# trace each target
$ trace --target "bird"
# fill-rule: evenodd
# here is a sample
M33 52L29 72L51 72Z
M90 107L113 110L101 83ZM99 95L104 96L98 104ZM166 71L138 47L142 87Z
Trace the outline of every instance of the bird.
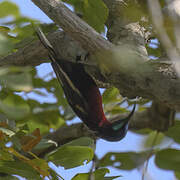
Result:
M59 59L57 53L44 34L40 28L36 28L36 32L39 39L43 45L48 51L49 57L50 58L52 67L55 73L57 78L61 85L67 100L72 109L75 113L83 122L89 129L95 133L95 135L107 141L119 141L124 138L128 130L128 125L131 118L136 108L136 103L128 116L122 119L112 122L108 121L104 113L102 103L102 97L100 93L99 89L93 78L86 72L82 63L77 62L73 62L63 59Z

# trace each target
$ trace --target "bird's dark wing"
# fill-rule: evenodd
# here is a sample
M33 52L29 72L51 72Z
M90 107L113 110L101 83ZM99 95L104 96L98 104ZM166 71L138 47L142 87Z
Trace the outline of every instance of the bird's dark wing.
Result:
M68 102L69 103L71 107L80 118L83 119L87 118L88 114L88 110L89 110L87 101L86 100L81 93L77 87L78 78L75 73L77 73L81 65L79 64L74 63L65 61L66 60L60 60L56 58L58 57L53 47L47 39L42 31L38 28L36 31L39 38L42 43L47 50L48 50L50 59L51 59L51 64L56 75L58 80L62 86L63 89ZM74 80L75 76L77 79Z

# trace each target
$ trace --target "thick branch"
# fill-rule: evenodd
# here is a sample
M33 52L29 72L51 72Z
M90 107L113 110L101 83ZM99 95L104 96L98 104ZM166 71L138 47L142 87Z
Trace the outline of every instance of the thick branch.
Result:
M60 25L60 27L74 39L78 41L82 46L83 48L87 50L91 53L100 49L108 49L114 47L111 43L107 41L98 33L91 27L83 21L65 6L62 1L56 0L32 0L32 2L36 4L41 10L45 12L48 17L52 19L56 24Z
M9 55L8 56L1 59L0 60L0 66L16 65L17 66L25 66L29 65L30 66L34 66L38 65L42 63L48 62L49 59L47 51L39 40L35 41L32 41L34 42L28 44L14 53ZM57 48L59 51L60 58L70 60L76 59L77 54L81 55L86 53L80 46L79 44L70 37L63 32L61 31L57 31L52 33L51 33L47 36L50 41L53 45L57 43Z

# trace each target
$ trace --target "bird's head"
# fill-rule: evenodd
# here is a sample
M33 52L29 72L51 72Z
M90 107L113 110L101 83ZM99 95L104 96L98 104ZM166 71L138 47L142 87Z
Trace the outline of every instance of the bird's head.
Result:
M120 121L117 121L109 125L102 127L99 128L97 134L97 135L103 139L107 140L108 141L119 141L124 138L127 132L128 128L128 124L129 120L126 121L122 120L118 120Z
M133 114L135 110L136 105L134 105L133 109L130 114L126 118L118 120L110 124L106 125L103 126L98 128L97 135L102 138L108 141L119 141L124 138L127 133L128 129L128 125L131 117Z

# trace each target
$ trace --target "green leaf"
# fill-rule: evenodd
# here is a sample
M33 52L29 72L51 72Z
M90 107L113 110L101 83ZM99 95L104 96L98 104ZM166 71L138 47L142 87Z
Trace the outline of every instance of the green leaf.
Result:
M31 162L33 164L35 164L33 165L39 168L45 172L45 174L50 174L48 172L49 168L48 164L44 159L36 158L37 159L32 159Z
M140 105L144 105L150 102L150 100L142 98L139 99L135 102Z
M107 19L108 15L108 9L105 4L104 4L102 0L84 0L84 12L83 19L91 26L97 31L99 32L103 32L104 30L104 25Z
M97 31L99 32L103 32L104 30L104 25L107 19L108 15L108 9L102 0L69 0L65 0L65 2L70 4L74 6L76 12L81 13L82 13L82 19L84 20Z
M7 175L9 176L5 176L4 175L3 180L19 180L19 178L16 178L18 177Z
M151 147L156 146L161 144L164 138L164 134L160 132L154 131L152 131L148 136L144 143L144 147L150 148Z
M62 88L57 81L58 80L54 78L48 81L48 82L40 78L35 77L34 79L33 77L33 82L34 88L42 88L46 87L46 90L49 92L54 94L54 95L57 99L58 105L62 105L63 107L67 107L68 104L66 99L64 95L63 89Z
M92 142L93 140L89 138L81 138L77 140L76 140L64 145L56 150L56 151L48 155L48 160L53 162L57 165L60 165L67 169L76 167L84 164L84 161L87 160L87 163L91 161L94 155L94 151L92 147Z
M114 106L110 112L112 115L123 113L125 113L130 112L125 108L123 108L119 106Z
M8 161L12 161L13 159L13 155L12 154L8 152L3 150L4 149L0 149L0 162L1 160Z
M155 161L156 165L160 168L169 170L180 171L180 150L172 149L165 149L160 151L156 153Z
M94 148L95 144L94 146L94 140L88 137L83 137L76 139L66 144L66 145L75 146L86 146L90 147L94 149L95 147Z
M58 145L56 142L48 139L43 139L32 149L35 150L37 152L39 150L45 149L50 147L53 146L57 147Z
M154 48L147 46L146 47L146 48L148 52L149 56L161 57L162 55L162 51L160 47ZM157 43L156 45L158 45Z
M87 163L92 160L93 156L93 151L92 149L88 147L78 146L64 146L66 147L62 147L58 149L57 150L57 151L51 154L48 159L53 162L57 165L61 165L62 166L66 169L73 168L84 164L84 161L87 160Z
M50 168L49 171L52 178L52 180L57 180L62 179L64 178L60 178L62 177L58 174L56 173L58 172L54 172L56 171Z
M11 41L5 36L0 32L0 56L2 56L6 55L11 52L12 52L13 47L14 47Z
M5 26L0 26L0 33L1 33L6 36L8 36L9 31L10 33L10 28Z
M133 130L133 132L139 134L146 135L150 134L153 130L148 128L142 128L144 129L137 130Z
M104 177L104 180L119 180L116 178L122 177L120 176L107 176L109 177Z
M33 38L34 32L34 28L33 30L32 24L30 24L20 27L18 27L14 29L13 30L12 32L17 34L17 37L16 38L20 40L22 40L24 41L20 43L22 48L23 43L25 45L33 41L34 37ZM32 21L30 19L25 22L27 23L28 21L28 23ZM22 23L24 23L23 21Z
M16 135L11 138L11 142L13 143L13 147L16 149L20 151L22 151L22 146L20 141L21 141L22 134L20 137L19 133L20 134L19 132L15 134ZM19 135L19 136L18 137L18 135Z
M180 143L180 132L179 134L180 130L180 122L179 121L175 121L175 125L169 128L167 132L165 132L165 135L173 139L176 143Z
M99 169L93 172L93 174L95 178L95 180L104 180L104 175L105 177L106 173L109 173L109 170L106 168L101 168L103 169ZM90 173L81 173L76 175L71 179L74 180L89 180Z
M0 131L1 131L5 134L11 137L12 136L15 134L14 132L8 129L1 127L0 126Z
M45 102L42 106L40 103L39 107L37 102L37 107L35 104L35 106L31 104L30 106L33 110L33 115L32 113L29 117L28 115L28 119L25 119L28 121L28 125L31 131L37 127L39 127L41 131L43 133L48 131L50 127L51 128L56 129L65 124L65 122L63 118L61 116L59 112L58 106L54 104L47 104ZM28 99L28 105L30 101ZM42 120L43 118L43 122Z
M2 75L0 75L0 84L1 84L6 87L8 87L14 90L21 91L27 91L27 92L31 90L32 90L32 82L30 74L27 70L29 69L24 68L10 67L12 68L8 68L7 73Z
M34 116L33 116L29 118L27 123L29 130L29 132L33 132L37 127L40 129L41 134L44 134L49 132L49 128L50 128L48 124L44 123L40 123L36 121L36 118L32 119Z
M76 116L71 107L70 106L66 106L64 110L63 118L66 120L71 120Z
M106 89L103 93L102 97L103 99L103 103L106 104L110 103L115 101L116 103L117 99L117 96L119 96L119 90L117 88L113 87Z
M11 21L11 20L7 22L6 21L6 25L9 25L7 26L11 25L10 26L15 25L15 29L18 28L22 28L26 25L24 24L31 25L28 23L33 22L39 22L36 20L32 19L28 17L23 16L19 16L15 18ZM14 31L14 28L13 29Z
M175 171L175 175L177 179L178 180L180 179L180 171L178 172L179 171Z
M0 172L9 174L18 175L22 177L24 177L28 179L32 179L41 180L40 175L30 166L25 163L18 161L0 161Z
M6 1L2 2L0 4L0 18L7 17L5 16L13 15L14 17L18 17L20 15L18 6L14 3Z
M146 152L137 153L135 152L131 152L113 153L111 152L106 154L99 162L98 166L104 167L109 166L111 166L120 169L126 170L130 170L134 169L143 164L146 160L148 156L148 151Z
M15 120L19 120L23 118L29 114L30 113L30 109L28 105L20 96L10 95L2 101L0 101L0 111L1 111L6 114L8 118Z
M41 28L44 33L47 33L56 31L58 28L58 26L54 23L43 23L42 25L41 23Z

